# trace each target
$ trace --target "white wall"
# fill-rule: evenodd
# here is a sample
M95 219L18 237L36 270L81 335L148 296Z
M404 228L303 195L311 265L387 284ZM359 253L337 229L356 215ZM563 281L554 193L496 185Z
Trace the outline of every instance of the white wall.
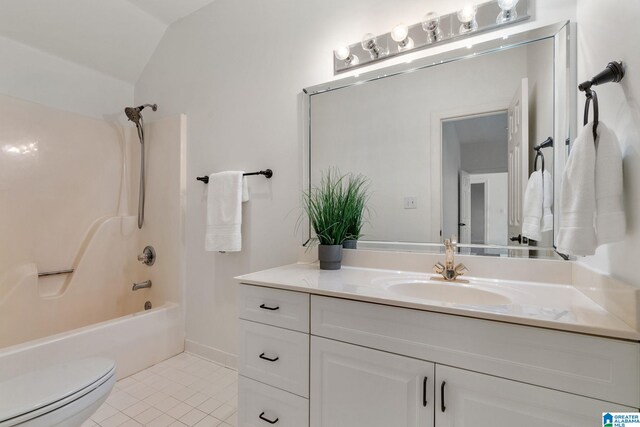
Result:
M0 68L0 93L52 107L110 121L123 118L123 108L133 102L133 85L119 80L78 64L60 58L0 36L0 56L3 64Z
M434 0L428 3L418 0L356 0L347 2L330 0L264 2L260 0L219 0L171 26L147 66L135 89L136 102L155 101L161 106L158 114L168 116L186 112L189 118L188 131L187 194L187 337L189 346L220 360L237 352L237 316L235 275L295 261L299 238L293 234L298 217L302 177L301 88L332 80L332 51L335 46L359 40L365 32L383 33L399 22L416 23L430 8L446 14L464 5L465 0ZM271 167L275 174L271 182L259 177L251 178L252 198L244 214L244 251L237 254L205 253L203 249L204 217L204 186L195 180L195 176L218 170L238 169L254 170ZM572 18L575 13L575 0L538 0L535 21L524 25L533 26ZM378 67L391 64L383 61ZM523 27L509 29L519 32Z
M578 82L589 79L602 70L610 60L621 60L625 61L627 74L620 84L611 83L597 88L600 110L600 120L604 122L616 132L620 141L624 159L625 206L627 221L627 236L624 242L604 246L598 249L595 256L587 258L582 262L591 267L600 270L640 287L640 277L637 273L636 260L640 254L640 105L638 99L640 95L640 56L638 52L638 42L640 38L640 27L636 24L640 19L640 3L636 0L619 0L613 3L596 0L580 0L578 4L577 14L578 24ZM579 96L578 101L580 128L582 125L582 111L584 104L584 96Z

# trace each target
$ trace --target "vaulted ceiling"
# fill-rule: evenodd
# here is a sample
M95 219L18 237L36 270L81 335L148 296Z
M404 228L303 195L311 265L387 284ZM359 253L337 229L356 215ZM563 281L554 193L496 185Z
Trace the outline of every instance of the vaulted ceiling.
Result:
M0 0L0 37L4 37L101 72L126 82L136 82L169 25L214 1L210 0Z

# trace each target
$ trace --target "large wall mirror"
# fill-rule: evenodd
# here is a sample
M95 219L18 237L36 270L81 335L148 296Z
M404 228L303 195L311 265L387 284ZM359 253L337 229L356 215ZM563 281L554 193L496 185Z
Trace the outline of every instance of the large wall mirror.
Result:
M569 24L563 23L486 42L361 75L305 89L308 99L308 185L317 185L323 172L331 168L364 175L370 179L370 215L358 247L405 250L439 250L444 239L456 235L462 252L484 255L554 257L554 232L558 219L549 220L537 240L523 238L522 221L527 214L524 200L527 183L532 172L544 168L552 192L546 199L547 213L556 211L560 181L572 128L570 98L573 75ZM547 147L536 150L545 140Z

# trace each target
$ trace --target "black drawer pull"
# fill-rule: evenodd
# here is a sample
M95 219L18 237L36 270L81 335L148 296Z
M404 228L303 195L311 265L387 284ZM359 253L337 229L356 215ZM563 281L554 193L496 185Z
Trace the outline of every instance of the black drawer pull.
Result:
M266 356L265 357L265 353L263 353L258 356L262 359L270 362L274 362L280 359L277 357L273 358L273 359Z
M278 422L279 420L279 418L274 419L276 420L271 420L265 417L264 416L265 412L262 412L259 416L260 419L270 424L274 424Z
M423 407L426 407L427 405L427 387L428 377L425 376L423 380Z
M273 307L266 306L265 304L261 304L259 307L262 309L273 311L279 310L280 307L279 306Z
M445 389L446 381L443 381L441 385L441 412L443 412L443 414L446 410L445 401Z

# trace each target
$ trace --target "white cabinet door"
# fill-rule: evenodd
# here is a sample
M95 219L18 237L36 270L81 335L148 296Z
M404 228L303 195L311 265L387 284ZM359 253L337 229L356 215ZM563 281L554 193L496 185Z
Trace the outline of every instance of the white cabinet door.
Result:
M430 363L317 337L312 337L311 346L311 378L310 427L433 427L434 393L434 365Z
M436 365L436 427L550 427L598 427L602 426L602 412L634 412L638 409L621 406L588 398L460 369Z

